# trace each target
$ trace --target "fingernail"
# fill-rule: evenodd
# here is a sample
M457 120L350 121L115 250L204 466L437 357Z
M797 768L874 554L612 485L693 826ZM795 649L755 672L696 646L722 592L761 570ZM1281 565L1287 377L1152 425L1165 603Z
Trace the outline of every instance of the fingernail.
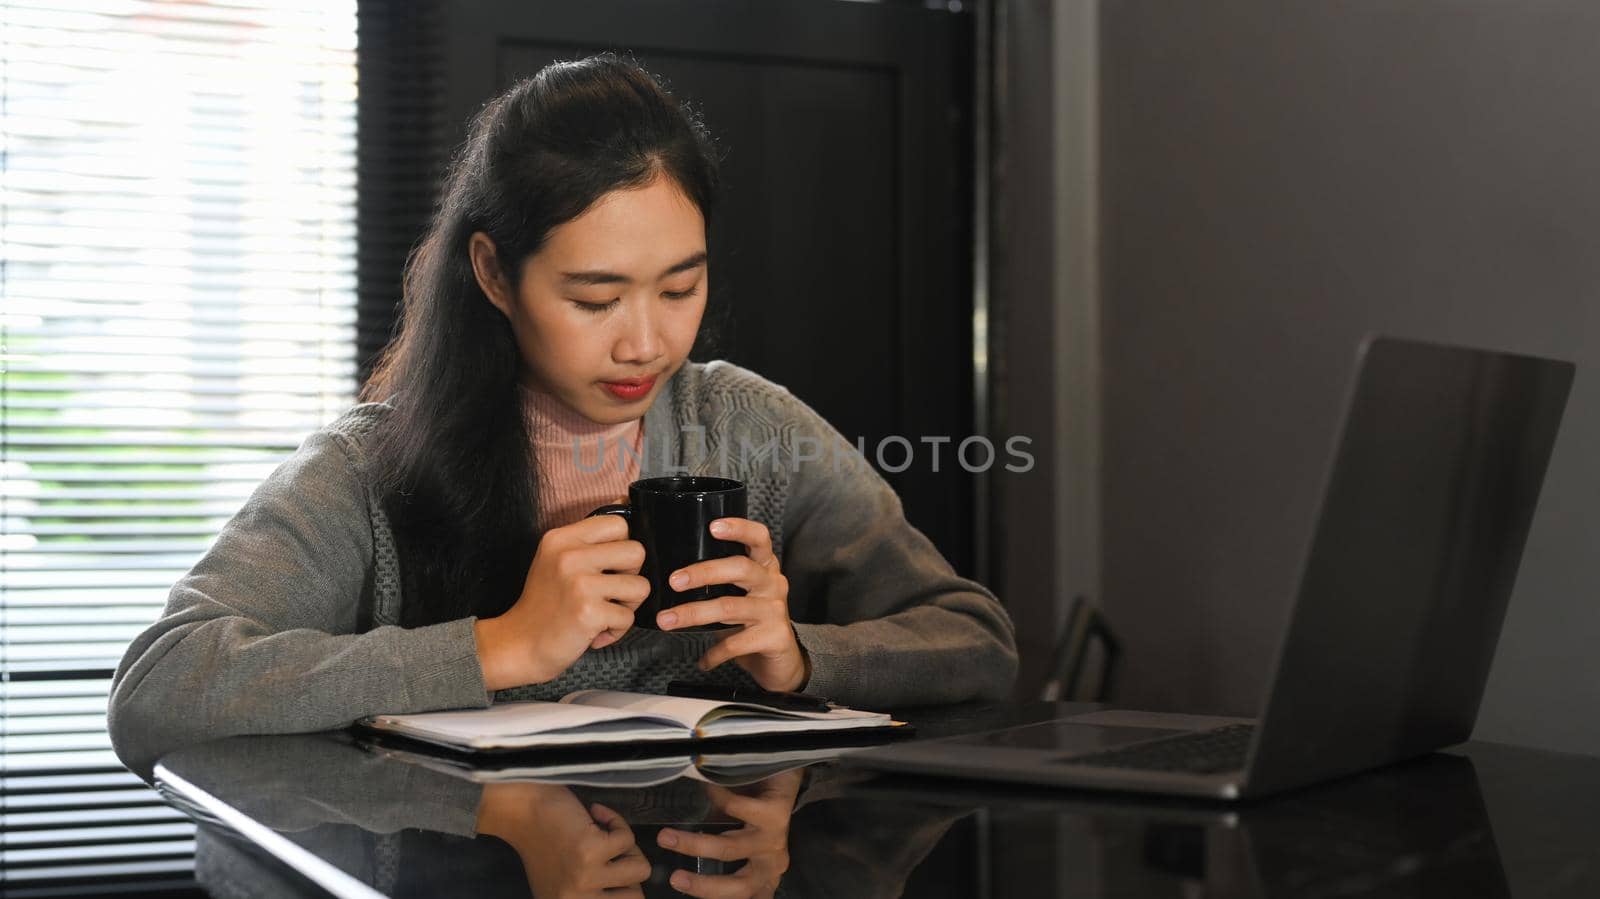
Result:
M658 617L658 626L665 628L669 628L675 626L678 620L675 612L662 612Z
M669 579L670 585L676 589L682 590L688 583L688 576L682 572L676 572Z
M670 883L675 889L682 890L687 890L689 887L689 876L684 872L678 871L673 873L670 879Z
M672 848L678 845L679 840L676 834L670 831L662 830L658 836L658 843L665 848Z
M724 535L728 529L727 524L719 520L710 523L710 530L713 535L720 536Z

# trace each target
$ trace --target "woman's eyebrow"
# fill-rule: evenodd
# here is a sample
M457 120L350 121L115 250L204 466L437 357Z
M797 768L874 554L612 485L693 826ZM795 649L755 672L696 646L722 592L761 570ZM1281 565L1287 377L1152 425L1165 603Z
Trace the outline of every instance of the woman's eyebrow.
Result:
M632 279L622 274L604 271L561 272L561 280L565 285L576 286L632 283ZM705 251L700 251L667 268L660 277L663 278L701 266L707 261L708 255Z

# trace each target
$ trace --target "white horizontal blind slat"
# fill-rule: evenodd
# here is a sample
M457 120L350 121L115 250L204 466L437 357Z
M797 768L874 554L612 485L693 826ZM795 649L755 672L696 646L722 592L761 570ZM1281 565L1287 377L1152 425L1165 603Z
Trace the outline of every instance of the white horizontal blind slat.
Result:
M351 403L355 386L355 0L0 0L0 828L0 866L13 886L186 877L193 867L193 823L119 765L104 726L110 674L131 639L159 615L171 585L197 560L255 487L315 429Z

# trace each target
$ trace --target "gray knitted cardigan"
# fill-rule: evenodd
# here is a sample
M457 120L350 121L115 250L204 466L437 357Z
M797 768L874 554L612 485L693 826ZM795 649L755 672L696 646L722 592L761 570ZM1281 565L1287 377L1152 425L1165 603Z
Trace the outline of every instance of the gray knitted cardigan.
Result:
M262 483L200 561L173 587L162 616L131 643L114 676L108 722L114 748L125 763L143 774L163 752L233 734L305 732L342 727L365 715L486 706L494 699L555 698L585 686L660 692L671 678L700 675L693 665L718 635L631 629L618 643L586 653L556 681L490 694L484 687L471 618L409 629L400 627L400 564L388 520L364 477L363 439L388 406L364 403L316 433ZM730 362L686 363L669 381L645 415L642 478L687 472L740 478L749 488L749 517L767 526L789 586L790 615L813 668L806 691L860 708L884 708L1009 696L1018 666L1012 622L995 597L979 583L959 577L923 534L906 521L895 493L835 429L788 390ZM711 676L749 682L743 670L730 661Z

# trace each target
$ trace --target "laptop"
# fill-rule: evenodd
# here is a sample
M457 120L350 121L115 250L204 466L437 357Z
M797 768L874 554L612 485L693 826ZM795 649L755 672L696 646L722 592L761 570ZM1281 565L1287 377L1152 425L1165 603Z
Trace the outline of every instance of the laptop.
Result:
M1037 784L1231 800L1266 795L1411 758L1470 738L1505 612L1574 373L1568 362L1385 337L1364 340L1291 616L1259 720L1109 709L984 732L868 749L845 757L846 764L881 770Z

